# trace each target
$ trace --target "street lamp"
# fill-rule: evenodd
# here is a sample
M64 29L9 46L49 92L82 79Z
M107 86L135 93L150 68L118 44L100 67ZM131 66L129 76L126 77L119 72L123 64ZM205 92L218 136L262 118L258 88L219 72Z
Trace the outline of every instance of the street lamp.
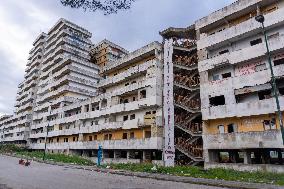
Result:
M265 40L266 48L267 52L267 56L269 64L271 75L271 82L273 94L274 95L277 107L277 110L279 121L280 126L282 135L282 141L284 145L284 130L283 125L282 114L280 109L279 98L276 88L275 76L274 75L271 58L271 55L268 44L267 36L264 24L265 19L263 15L262 14L258 14L255 18L256 21L262 24L262 30Z
M46 154L47 152L46 153L47 149L47 143L48 131L49 133L48 129L50 120L48 120L48 123L46 129L45 144L44 154L43 157L43 161L45 161ZM51 106L49 106L49 117L51 114ZM50 104L53 102L49 101L49 105Z

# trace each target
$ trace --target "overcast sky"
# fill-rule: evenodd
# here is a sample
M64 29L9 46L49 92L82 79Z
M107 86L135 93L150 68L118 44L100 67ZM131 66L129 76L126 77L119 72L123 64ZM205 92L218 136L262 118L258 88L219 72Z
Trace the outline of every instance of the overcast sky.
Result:
M32 47L32 43L40 32L46 32L56 23L59 18L65 18L89 30L93 34L92 41L96 43L106 38L122 46L128 50L132 51L146 44L156 40L161 41L159 34L160 31L171 26L178 27L185 27L192 24L196 20L220 8L233 2L235 0L136 0L131 9L114 15L104 16L102 13L86 12L80 9L77 10L62 6L59 0L1 0L0 5L0 102L0 114L13 114L17 87L24 77L24 71L29 51Z

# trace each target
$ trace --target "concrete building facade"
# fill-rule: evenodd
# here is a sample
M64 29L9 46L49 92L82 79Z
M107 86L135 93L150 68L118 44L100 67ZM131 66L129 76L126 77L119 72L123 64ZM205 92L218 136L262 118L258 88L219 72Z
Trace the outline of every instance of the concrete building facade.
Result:
M284 148L279 126L279 122L276 112L276 104L271 89L271 77L266 52L265 41L260 24L254 19L258 12L265 16L265 25L268 38L269 47L272 55L273 67L274 72L277 78L277 92L280 96L280 100L281 112L284 108L283 99L283 67L284 59L283 55L284 25L284 1L264 0L240 0L199 20L195 24L198 36L197 45L199 62L198 67L200 74L201 107L203 122L203 135L205 163L205 168L220 167L231 168L243 170L274 170L275 166L283 163L283 152Z

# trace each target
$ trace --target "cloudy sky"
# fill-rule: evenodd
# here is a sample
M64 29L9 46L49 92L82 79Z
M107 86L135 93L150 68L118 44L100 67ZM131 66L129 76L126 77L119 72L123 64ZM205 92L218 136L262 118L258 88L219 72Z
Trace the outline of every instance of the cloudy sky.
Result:
M29 51L32 47L32 43L40 32L46 32L56 23L59 18L65 18L75 23L84 27L93 33L92 39L94 43L106 38L122 46L131 51L136 49L154 40L162 41L158 32L170 26L181 27L185 27L192 24L195 20L207 15L207 14L233 2L235 0L136 0L131 9L114 15L105 16L101 13L85 12L79 9L77 10L62 6L59 0L1 0L0 5L0 114L9 114L13 113L17 87L24 77L24 71Z

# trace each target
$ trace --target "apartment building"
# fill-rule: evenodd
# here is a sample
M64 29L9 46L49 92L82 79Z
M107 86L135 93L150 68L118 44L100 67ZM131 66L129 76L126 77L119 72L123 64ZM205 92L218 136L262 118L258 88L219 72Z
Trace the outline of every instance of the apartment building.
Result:
M32 124L29 138L31 143L38 142L44 142L47 132L54 130L54 126L47 124L51 121L61 119L66 119L64 118L71 115L69 114L62 114L62 108L74 103L97 95L96 86L99 79L99 67L90 61L90 57L89 50L92 44L90 39L91 37L91 33L85 29L64 19L60 19L49 31L45 39L44 48L44 53L41 66L39 80L37 81L38 89L36 95L37 97L35 106L33 110Z
M199 80L196 39L195 27L194 25L187 28L169 28L159 33L163 36L164 62L164 101L163 105L164 111L164 134L165 138L164 155L165 165L172 166L175 164L182 165L195 165L203 163L202 130L202 120L200 106L200 95Z
M126 55L122 58L114 62L110 61L103 67L102 74L107 77L99 81L98 89L105 92L86 100L62 107L61 112L63 118L48 121L50 129L47 136L47 151L55 153L62 153L82 155L95 160L96 162L98 147L101 146L103 150L103 162L130 162L134 163L145 162L152 162L161 163L162 157L163 132L162 123L162 76L161 53L161 46L158 42L154 42L148 45ZM40 141L36 140L30 144L30 148L35 149L44 149L44 140Z
M129 52L122 47L106 39L104 39L104 40L95 45L91 48L91 54L92 62L95 62L100 68L101 69L109 63L109 62L113 62L121 58L129 53Z
M284 154L283 153L284 148L281 134L279 126L279 121L276 112L276 104L271 90L271 76L266 54L265 40L262 32L261 25L255 20L255 16L259 13L263 14L265 18L264 24L267 32L269 46L272 56L273 69L277 79L277 92L280 96L280 102L281 112L284 108L284 101L283 92L284 82L283 78L284 60L283 52L284 42L284 1L268 0L240 0L195 22L195 26L197 31L198 67L200 74L200 89L202 118L204 122L203 129L203 135L205 164L205 168L221 167L252 171L253 170L284 171L283 166L279 166L283 161Z

